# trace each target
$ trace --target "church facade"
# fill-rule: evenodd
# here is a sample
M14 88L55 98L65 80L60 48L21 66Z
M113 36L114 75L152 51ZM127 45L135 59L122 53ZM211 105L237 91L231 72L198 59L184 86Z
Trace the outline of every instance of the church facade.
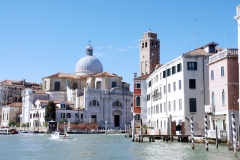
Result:
M65 73L58 73L42 78L43 90L48 96L48 100L52 101L71 102L74 104L69 107L75 114L69 114L65 113L70 110L62 109L60 105L56 112L56 122L64 118L72 122L78 120L83 122L94 123L98 123L99 128L104 128L106 122L108 128L119 128L124 129L125 125L130 123L132 118L131 108L132 106L132 99L133 93L129 91L130 84L122 81L122 77L107 72L103 72L103 67L101 63L98 59L93 56L93 48L89 45L86 49L86 55L77 62L75 70L75 74ZM29 102L34 106L38 105L34 102ZM38 102L42 99L38 99Z

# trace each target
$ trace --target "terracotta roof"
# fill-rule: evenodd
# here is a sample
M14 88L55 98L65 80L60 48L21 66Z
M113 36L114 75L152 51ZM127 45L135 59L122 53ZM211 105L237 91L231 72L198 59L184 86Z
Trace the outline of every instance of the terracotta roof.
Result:
M100 72L102 73L98 73L92 76L95 77L106 77L104 76L109 77L117 77L117 75L113 73L112 74L107 72Z
M16 80L10 80L6 79L6 80L0 82L0 84L12 85L17 86L24 86L22 85L26 86L35 87L40 87L41 85L37 83L33 82L27 82L23 80L18 81Z
M80 79L80 77L76 74L67 73L63 73L59 72L60 73L57 73L43 78L50 78L54 77L65 78L75 78L78 79L76 78Z
M148 75L144 75L139 77L134 78L134 80L146 80L150 75L151 74L146 74Z
M8 104L8 106L15 107L22 107L22 102L13 102L15 103Z
M197 49L186 53L183 54L185 55L213 55L207 52L203 49Z

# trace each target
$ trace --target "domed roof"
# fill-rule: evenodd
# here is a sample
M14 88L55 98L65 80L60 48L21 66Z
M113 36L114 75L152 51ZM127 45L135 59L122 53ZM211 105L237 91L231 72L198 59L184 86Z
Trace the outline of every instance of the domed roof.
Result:
M101 63L98 59L93 56L93 51L92 53L93 49L91 45L87 46L86 51L86 56L85 56L78 61L75 68L75 73L81 76L89 76L93 75L97 73L103 72L103 67Z

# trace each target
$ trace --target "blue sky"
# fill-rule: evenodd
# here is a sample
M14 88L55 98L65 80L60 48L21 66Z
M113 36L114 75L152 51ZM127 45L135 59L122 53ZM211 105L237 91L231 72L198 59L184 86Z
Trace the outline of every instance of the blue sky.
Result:
M74 73L77 61L85 55L85 49L88 44L89 38L94 49L94 55L102 62L104 71L116 74L123 77L123 81L130 83L132 88L134 71L139 74L139 41L143 33L147 32L150 27L152 32L157 33L160 40L160 63L163 64L177 57L183 53L204 45L213 41L219 44L219 47L237 48L237 21L233 18L236 14L236 7L240 2L237 0L223 0L219 1L215 0L208 1L200 0L148 0L101 0L73 0L69 1L57 0L34 0L36 1L26 0L17 1L11 0L0 0L0 81L7 79L16 80L26 79L26 81L41 83L43 77L59 72L70 73Z

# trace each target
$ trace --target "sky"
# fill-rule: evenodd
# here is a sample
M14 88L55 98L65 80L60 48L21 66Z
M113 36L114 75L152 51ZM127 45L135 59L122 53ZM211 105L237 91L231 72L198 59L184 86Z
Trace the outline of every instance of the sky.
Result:
M139 42L143 34L149 30L158 34L158 38L160 41L160 63L163 64L168 62L184 53L205 45L213 41L219 44L218 47L223 48L237 48L237 21L233 18L236 14L236 7L240 2L239 0L213 0L209 1L203 0L118 0L73 0L69 1L65 0L23 0L19 1L15 0L0 0L0 82L6 79L15 80L20 80L24 79L28 82L42 83L42 78L59 72L68 73L74 73L76 64L80 58L84 57L86 53L85 50L91 40L91 46L94 48L93 55L100 60L103 66L103 71L116 74L122 77L123 81L131 84L131 90L133 90L133 80L135 71L139 76L139 63L140 59Z

